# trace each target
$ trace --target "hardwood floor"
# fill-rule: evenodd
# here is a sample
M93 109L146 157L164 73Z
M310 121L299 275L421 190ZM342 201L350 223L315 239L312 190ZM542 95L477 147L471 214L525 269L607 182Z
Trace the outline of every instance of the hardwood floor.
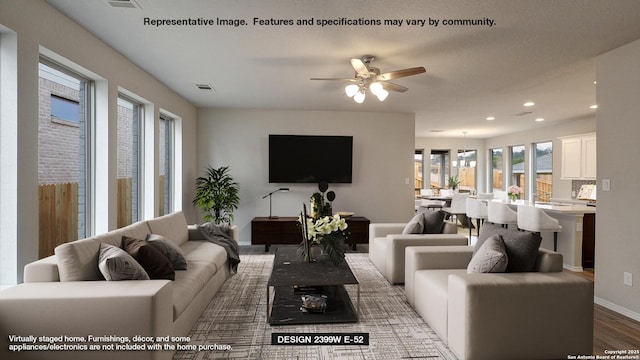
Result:
M640 350L640 322L634 320L594 303L594 355L604 355L606 350ZM586 270L583 272L570 272L591 281L595 280L595 274L593 270Z
M596 304L594 304L594 343L593 354L581 354L584 355L605 355L605 350L640 350L640 322L634 320ZM264 254L264 246L240 246L240 254L245 255L251 255ZM587 270L583 272L571 272L571 273L594 282L595 275L593 270ZM358 252L368 252L368 245L358 245ZM278 245L272 246L269 253L274 253ZM468 229L464 229L466 233L468 235Z

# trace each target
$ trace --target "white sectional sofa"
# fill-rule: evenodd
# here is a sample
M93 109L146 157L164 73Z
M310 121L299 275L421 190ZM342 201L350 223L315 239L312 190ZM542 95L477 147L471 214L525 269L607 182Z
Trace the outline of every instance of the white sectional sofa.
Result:
M227 253L223 247L207 241L197 226L188 226L183 213L177 212L151 220L139 222L104 234L60 245L54 250L57 254L25 265L23 283L0 292L0 357L8 359L170 359L174 351L84 351L8 352L8 335L29 336L108 336L127 337L132 340L134 336L186 336L207 305L230 275L230 269ZM175 270L175 280L139 280L105 281L98 267L98 257L101 242L120 247L123 235L144 240L148 234L158 234L170 240L181 249L187 262L187 270ZM230 230L233 239L237 242L238 229L234 226Z

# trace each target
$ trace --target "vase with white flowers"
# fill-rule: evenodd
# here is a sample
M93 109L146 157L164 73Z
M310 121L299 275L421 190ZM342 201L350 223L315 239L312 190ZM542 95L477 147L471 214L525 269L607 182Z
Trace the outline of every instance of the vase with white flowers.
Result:
M519 187L515 185L511 185L507 190L509 198L512 201L514 201L518 199L521 193L523 193L523 190Z
M301 214L298 221L306 231L306 235L302 245L302 255L305 261L310 262L314 262L316 257L312 249L320 246L331 262L335 265L339 265L344 261L346 248L345 241L348 235L347 229L348 225L345 220L338 215L326 216L315 219L307 217L303 224L304 215Z

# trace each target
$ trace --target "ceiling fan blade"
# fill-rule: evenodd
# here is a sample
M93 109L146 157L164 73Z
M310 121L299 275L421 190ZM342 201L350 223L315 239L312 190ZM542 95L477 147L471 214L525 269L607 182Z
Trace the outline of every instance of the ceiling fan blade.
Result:
M409 89L408 88L394 83L388 82L384 81L386 82L380 82L385 90L390 91L401 92L405 92Z
M415 68L410 68L399 70L389 72L381 74L376 76L376 80L383 81L404 77L415 75L426 72L426 69L423 67L413 67Z
M357 81L357 79L351 78L310 78L310 80L329 80L334 81L332 80L343 81L348 81L353 82Z
M365 64L361 59L352 58L350 61L352 66L356 72L357 75L366 78L370 77L368 68Z

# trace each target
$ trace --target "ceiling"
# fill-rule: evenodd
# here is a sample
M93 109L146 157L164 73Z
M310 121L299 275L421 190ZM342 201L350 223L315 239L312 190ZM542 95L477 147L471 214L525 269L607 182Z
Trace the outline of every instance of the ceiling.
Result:
M640 38L640 0L565 0L561 1L475 0L322 0L235 0L46 0L51 4L198 107L359 111L408 112L416 114L416 136L435 137L456 137L485 138L575 120L593 118L595 110L589 108L595 103L595 56ZM383 103L370 94L362 104L357 104L344 93L344 81L311 81L310 77L351 77L355 75L349 60L367 54L377 57L373 64L383 72L424 65L426 73L393 81L410 89L404 93L392 92ZM151 26L144 23L145 16L154 19L206 19L245 20L246 25ZM317 25L317 20L379 20L381 25ZM254 18L265 20L312 20L314 25L254 25ZM425 19L426 26L384 25L386 19ZM480 19L484 25L443 25L442 21L453 19ZM136 8L113 8L108 2L135 2ZM194 84L210 84L215 90L200 90ZM429 19L439 20L438 26L429 26ZM526 101L536 102L533 107L523 107Z

